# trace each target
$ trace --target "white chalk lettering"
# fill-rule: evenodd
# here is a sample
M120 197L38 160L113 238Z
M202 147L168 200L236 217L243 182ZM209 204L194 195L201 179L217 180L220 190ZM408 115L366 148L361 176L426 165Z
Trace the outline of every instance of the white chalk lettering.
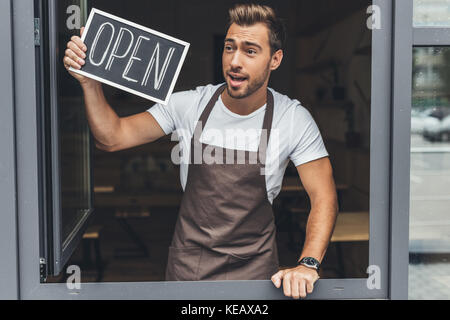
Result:
M129 30L125 28L121 27L123 28L120 28L118 36L116 41L113 47L113 49L106 65L105 70L110 71L113 62L115 58L121 59L126 57L128 54L134 41L134 37L133 33ZM123 36L126 31L130 36L131 36L129 44L127 49L124 54L120 55L116 54L122 41Z
M129 81L134 82L138 82L138 81L127 76L129 71L130 71L131 67L135 60L140 61L142 61L142 59L136 56L137 52L138 51L142 41L143 40L149 41L150 39L146 37L142 36L139 36L132 54L124 71L122 75L123 78Z
M91 51L89 57L91 64L95 66L99 66L102 65L106 57L112 42L115 32L115 28L111 23L105 22L107 23L102 24L97 32L96 36L93 43L91 47ZM97 48L98 41L100 37L100 36L103 32L105 29L107 25L111 28L112 32L110 40L106 50L105 50L101 60L100 62L96 63L93 58L94 58L94 54Z
M153 52L152 56L150 60L143 79L141 84L146 87L151 72L154 66L155 66L154 89L159 90L163 81L169 64L175 50L173 47L169 48L167 55L161 70L159 65L160 61L160 47L158 42Z

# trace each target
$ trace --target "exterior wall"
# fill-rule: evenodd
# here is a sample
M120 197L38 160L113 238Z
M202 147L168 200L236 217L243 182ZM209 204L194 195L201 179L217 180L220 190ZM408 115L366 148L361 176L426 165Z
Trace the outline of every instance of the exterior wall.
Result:
M14 96L14 74L12 41L13 35L11 15L12 11L12 1L0 1L0 44L0 63L2 66L2 72L0 72L0 87L2 100L1 104L0 129L0 144L2 151L0 154L0 202L2 206L0 214L0 255L1 259L0 268L0 299L15 299L19 298L18 285L17 231L17 226L16 222L17 216L16 170Z

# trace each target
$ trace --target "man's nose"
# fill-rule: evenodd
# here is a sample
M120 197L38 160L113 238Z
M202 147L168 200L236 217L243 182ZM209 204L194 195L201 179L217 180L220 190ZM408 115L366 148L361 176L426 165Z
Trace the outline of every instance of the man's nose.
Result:
M231 61L231 66L233 69L242 67L241 56L241 55L239 51L236 51L233 55Z

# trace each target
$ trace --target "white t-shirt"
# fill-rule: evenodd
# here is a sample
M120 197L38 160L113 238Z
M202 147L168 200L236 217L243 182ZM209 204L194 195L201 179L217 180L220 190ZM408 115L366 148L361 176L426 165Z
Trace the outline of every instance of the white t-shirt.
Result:
M284 174L290 159L296 167L305 163L328 156L327 152L317 125L308 110L302 106L298 100L292 99L269 88L274 98L274 108L272 126L269 142L266 153L265 174L268 197L271 204L280 191ZM172 94L167 105L156 104L148 110L152 115L166 134L172 134L172 140L179 140L179 150L172 150L172 161L180 162L180 180L184 190L187 178L191 140L197 123L203 111L213 94L223 84L215 85L200 86L193 90L179 92ZM265 105L248 115L243 116L234 113L227 108L219 97L204 127L200 139L202 143L229 149L257 151L260 139L266 107Z

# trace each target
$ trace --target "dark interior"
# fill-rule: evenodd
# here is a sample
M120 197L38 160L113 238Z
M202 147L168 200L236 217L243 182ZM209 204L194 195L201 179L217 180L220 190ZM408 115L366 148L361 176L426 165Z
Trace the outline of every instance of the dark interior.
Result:
M368 0L291 0L281 1L258 1L272 6L285 21L289 33L282 66L271 77L269 86L277 91L301 102L311 113L319 126L333 166L338 191L340 211L347 219L341 224L330 244L321 271L321 278L365 278L369 253L368 227L369 208L371 81L371 31L366 27ZM168 249L173 233L182 192L179 180L179 168L170 161L170 152L177 143L168 136L156 142L120 152L109 153L94 149L93 156L94 212L85 235L68 263L81 265L83 281L113 282L118 281L163 281ZM226 32L227 11L233 4L244 1L186 1L90 0L88 5L189 42L190 48L174 91L188 90L203 85L222 82L221 71L222 40ZM301 188L296 168L290 163L285 175L285 186L274 203L280 266L284 268L294 266L301 252L309 209L308 195ZM78 121L84 121L82 93L77 82L66 73L61 62L60 107L67 116L67 123L73 122L72 114L78 114ZM155 103L103 84L108 102L121 117L145 111ZM64 2L60 1L60 21L59 48L62 53L73 32L64 28L66 16ZM62 148L62 176L70 182L78 175L71 176L70 161L74 160L74 149ZM63 274L48 281L63 281L67 275Z

